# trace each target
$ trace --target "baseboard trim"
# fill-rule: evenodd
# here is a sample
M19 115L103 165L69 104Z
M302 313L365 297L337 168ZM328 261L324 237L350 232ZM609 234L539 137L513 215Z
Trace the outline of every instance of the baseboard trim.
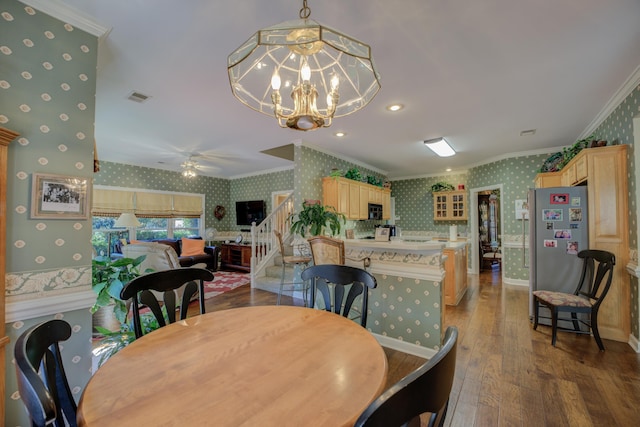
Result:
M634 336L630 334L628 343L631 347L636 353L640 353L640 341Z
M529 287L529 281L527 280L515 279L505 278L507 277L503 278L503 284L524 287Z
M424 347L404 341L386 336L380 335L381 334L372 333L381 346L390 348L394 350L399 351L427 359L429 359L434 356L438 351Z

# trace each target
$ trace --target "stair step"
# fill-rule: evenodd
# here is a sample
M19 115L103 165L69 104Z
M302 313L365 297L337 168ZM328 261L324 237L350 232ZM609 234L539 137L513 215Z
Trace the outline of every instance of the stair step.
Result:
M282 268L280 264L276 266L270 266L265 268L265 275L268 277L280 278L282 274ZM292 281L294 271L293 267L285 267L285 281Z

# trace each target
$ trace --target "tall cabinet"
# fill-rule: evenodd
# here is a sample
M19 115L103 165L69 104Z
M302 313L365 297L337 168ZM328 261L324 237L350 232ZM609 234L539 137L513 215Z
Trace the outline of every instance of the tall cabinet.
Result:
M615 255L616 261L612 285L599 311L598 324L600 335L604 338L625 342L629 341L630 325L630 279L625 267L629 261L628 187L627 180L627 145L612 146L584 149L559 172L553 172L553 179L548 180L546 174L539 174L536 178L536 186L541 188L559 185L568 186L587 185L589 229L589 248L609 251Z
M5 326L5 277L6 267L5 263L6 255L6 198L7 194L6 189L6 179L8 147L10 142L20 135L6 128L0 127L0 172L3 176L0 176L0 316L3 320L0 323L0 359L2 362L0 369L0 420L5 420L5 379L6 375L5 368L5 352L9 339L6 335Z

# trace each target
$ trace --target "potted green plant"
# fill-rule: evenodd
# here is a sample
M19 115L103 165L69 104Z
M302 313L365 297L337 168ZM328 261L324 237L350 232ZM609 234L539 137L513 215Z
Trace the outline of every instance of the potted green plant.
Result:
M134 259L125 257L112 260L110 258L102 256L97 257L92 260L92 289L97 295L95 303L91 308L91 314L96 313L99 309L113 306L113 313L118 322L122 325L126 324L127 310L126 303L120 299L120 294L125 284L140 275L140 265L146 257L146 254Z
M433 192L448 191L452 191L455 189L453 185L445 182L443 181L439 181L441 182L437 182L431 186L431 191Z
M309 201L305 200L302 205L302 210L297 213L297 219L292 222L291 227L291 232L303 236L311 235L316 236L325 232L325 230L329 230L332 237L339 234L341 230L341 222L345 221L345 217L342 213L336 212L335 208L322 205L319 201Z

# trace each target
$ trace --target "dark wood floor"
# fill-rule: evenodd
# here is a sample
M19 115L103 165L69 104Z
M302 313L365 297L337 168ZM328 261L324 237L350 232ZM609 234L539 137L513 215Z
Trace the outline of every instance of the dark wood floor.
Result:
M555 349L550 343L550 327L541 326L534 332L528 317L528 293L526 288L501 284L499 271L490 271L477 276L469 276L469 289L457 307L446 307L444 326L455 325L459 330L458 352L455 378L446 422L446 426L550 426L640 426L640 355L634 353L628 344L605 340L606 352L600 352L592 337L560 332ZM275 304L275 294L244 286L208 300L206 304L207 312L243 306ZM389 363L388 385L392 384L421 364L424 359L385 348ZM283 297L283 304L301 304L289 298Z

